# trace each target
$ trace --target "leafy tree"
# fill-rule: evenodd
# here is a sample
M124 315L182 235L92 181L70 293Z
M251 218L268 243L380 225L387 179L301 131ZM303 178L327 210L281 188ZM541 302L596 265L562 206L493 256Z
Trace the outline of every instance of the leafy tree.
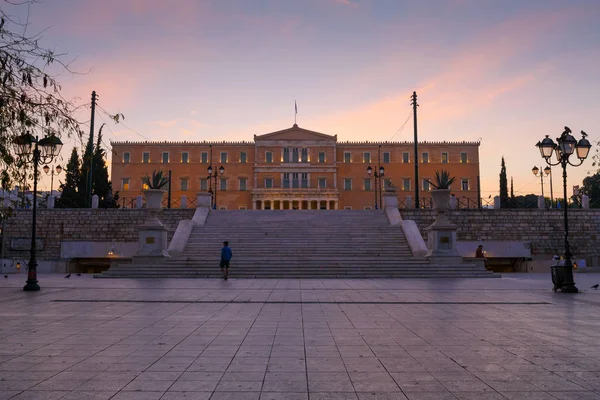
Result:
M584 178L582 187L580 187L579 194L578 196L572 196L573 201L577 206L581 206L581 195L587 195L590 199L590 208L600 208L600 170L595 174Z
M504 157L502 157L501 165L501 169L499 177L500 177L500 197L501 207L504 208L511 206L509 204L508 188L506 172Z
M516 206L514 191L513 181L513 177L511 176L510 196L510 202L509 200L510 206L511 208L515 208Z
M65 170L65 182L60 185L61 192L61 196L56 203L57 208L79 208L84 206L84 199L80 194L78 188L81 177L80 172L80 162L77 149L73 148L71 156Z
M534 194L527 194L529 195L521 196L523 195L514 197L514 208L538 208L538 196Z
M28 34L28 25L10 16L18 14L18 8L25 9L34 4L36 0L24 0L18 2L4 1L0 10L0 170L6 171L2 175L2 182L10 185L8 177L12 176L19 182L19 172L12 144L14 138L28 131L41 137L49 134L58 136L63 135L82 134L78 123L74 116L76 106L62 96L60 85L53 76L65 71L70 72L69 65L60 60L63 55L39 46L41 33Z

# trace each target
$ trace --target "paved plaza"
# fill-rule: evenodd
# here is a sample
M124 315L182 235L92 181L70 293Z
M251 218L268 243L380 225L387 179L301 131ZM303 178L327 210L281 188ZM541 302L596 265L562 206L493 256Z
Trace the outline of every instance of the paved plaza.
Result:
M600 281L600 274L577 274L576 279L581 294L552 293L549 274L507 275L501 279L359 280L205 280L201 279L129 280L94 279L90 276L40 275L41 293L23 293L24 274L0 278L0 399L226 400L423 399L562 399L600 399L600 291L589 288Z

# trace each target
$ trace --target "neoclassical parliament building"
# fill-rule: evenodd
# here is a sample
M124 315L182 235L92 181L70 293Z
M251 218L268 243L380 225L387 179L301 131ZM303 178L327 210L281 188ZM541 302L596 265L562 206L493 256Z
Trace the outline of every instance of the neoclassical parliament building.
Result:
M291 128L256 136L252 142L112 142L113 152L111 173L113 190L118 190L121 199L136 198L144 190L142 178L156 170L171 171L170 189L172 202L176 207L183 195L188 199L188 206L193 206L197 192L213 192L218 210L258 209L262 210L297 209L372 209L381 204L381 186L390 184L394 185L401 205L406 204L409 196L414 203L415 185L419 185L420 207L427 207L436 170L448 170L456 179L451 188L456 198L466 200L473 207L477 206L479 195L479 142L418 142L419 182L415 182L414 142L338 142L337 137L301 128L295 123ZM208 167L212 166L212 175L208 177ZM383 178L379 177L379 171L383 171Z

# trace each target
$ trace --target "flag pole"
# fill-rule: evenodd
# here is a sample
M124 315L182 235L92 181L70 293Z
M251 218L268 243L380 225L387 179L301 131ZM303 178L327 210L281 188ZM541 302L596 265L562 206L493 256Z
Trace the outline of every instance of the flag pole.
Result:
M294 121L294 125L297 125L297 103L295 99L295 112Z

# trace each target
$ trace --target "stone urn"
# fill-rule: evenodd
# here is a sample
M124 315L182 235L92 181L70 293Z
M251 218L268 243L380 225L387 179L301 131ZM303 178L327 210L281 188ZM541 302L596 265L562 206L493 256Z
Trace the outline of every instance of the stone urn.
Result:
M438 213L442 213L448 209L449 205L449 201L451 193L451 189L438 189L431 191L431 194L433 202L433 207Z
M146 200L147 208L150 209L162 209L162 201L165 191L158 189L147 189L143 191L143 193Z

